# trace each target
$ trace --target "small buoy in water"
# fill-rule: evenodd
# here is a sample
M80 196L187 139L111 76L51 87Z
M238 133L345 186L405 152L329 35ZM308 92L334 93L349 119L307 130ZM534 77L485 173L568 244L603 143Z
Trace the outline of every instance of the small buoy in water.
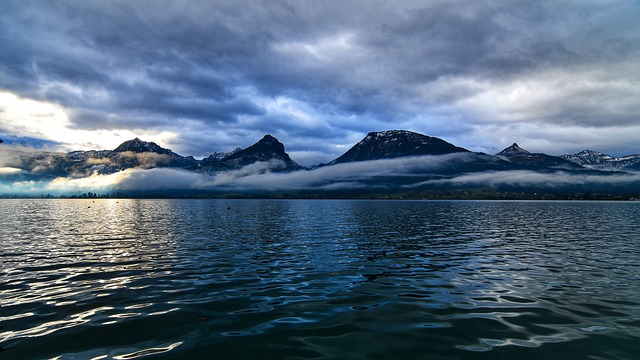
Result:
M227 207L227 210L230 210L231 208L229 204Z

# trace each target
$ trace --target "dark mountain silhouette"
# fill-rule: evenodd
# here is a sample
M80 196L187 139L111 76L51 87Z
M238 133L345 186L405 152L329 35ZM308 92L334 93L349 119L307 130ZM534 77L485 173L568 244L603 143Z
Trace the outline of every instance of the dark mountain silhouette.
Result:
M409 131L403 130L391 130L379 132L369 132L365 138L355 145L344 154L329 163L331 165L342 163L360 161L395 158L407 156L432 155L438 155L470 151L456 146L436 137L432 137Z
M577 170L584 169L582 166L562 158L541 153L531 153L517 145L519 144L515 143L495 155L526 169L539 170L559 169L570 170Z
M139 138L134 138L136 139L126 141L121 144L115 149L111 152L117 153L126 152L142 153L149 152L168 155L174 154L171 150L163 148L153 142L149 142L140 140Z
M302 166L293 161L285 151L284 145L274 137L270 135L265 135L261 140L245 149L238 148L230 153L215 153L201 161L201 168L209 170L219 170L236 169L258 162L262 162L267 163L270 170L275 171L289 171L302 169Z
M570 175L626 175L622 172L598 171L599 168L632 169L640 163L640 155L617 158L594 152L582 152L573 156L558 157L540 153L532 153L514 144L495 155L472 152L441 139L405 130L389 130L380 132L372 132L342 155L328 164L317 167L308 176L319 176L316 183L319 188L337 188L348 182L352 189L360 187L383 189L410 189L429 184L450 184L441 186L459 186L445 180L456 178L488 178L505 176L527 176L527 172ZM51 180L57 177L81 178L96 174L110 174L129 169L173 168L214 175L218 173L243 168L243 172L233 173L231 177L270 172L307 171L285 152L285 146L273 136L265 135L261 140L244 149L238 148L228 153L218 152L198 161L191 156L184 157L154 143L135 138L124 142L113 150L97 150L62 153L41 151L31 152L13 150L3 151L3 167L9 169L0 174L0 181L35 180ZM519 180L514 180L508 191L519 191ZM565 189L575 189L574 185L567 185ZM619 188L615 191L623 191L627 188ZM583 189L592 189L587 184Z

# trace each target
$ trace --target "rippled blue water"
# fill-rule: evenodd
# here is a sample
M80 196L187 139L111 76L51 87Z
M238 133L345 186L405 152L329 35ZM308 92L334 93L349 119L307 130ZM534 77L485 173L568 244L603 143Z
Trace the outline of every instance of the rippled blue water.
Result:
M0 359L181 358L262 359L483 359L635 359L640 355L640 203L568 202L484 202L203 200L0 200Z

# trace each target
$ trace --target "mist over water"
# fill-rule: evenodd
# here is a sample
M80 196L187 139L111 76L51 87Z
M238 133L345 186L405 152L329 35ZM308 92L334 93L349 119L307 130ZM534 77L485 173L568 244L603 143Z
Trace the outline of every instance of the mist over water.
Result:
M131 359L153 355L157 358L372 359L548 358L633 359L640 351L640 203L580 202L493 202L245 200L0 200L0 359L85 358Z

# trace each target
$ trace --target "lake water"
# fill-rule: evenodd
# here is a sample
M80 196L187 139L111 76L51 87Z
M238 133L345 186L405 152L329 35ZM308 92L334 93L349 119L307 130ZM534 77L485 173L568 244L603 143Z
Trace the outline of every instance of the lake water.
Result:
M100 200L0 200L0 359L130 359L141 358L308 359L637 359L640 354L640 203L578 202L488 202L245 200Z

